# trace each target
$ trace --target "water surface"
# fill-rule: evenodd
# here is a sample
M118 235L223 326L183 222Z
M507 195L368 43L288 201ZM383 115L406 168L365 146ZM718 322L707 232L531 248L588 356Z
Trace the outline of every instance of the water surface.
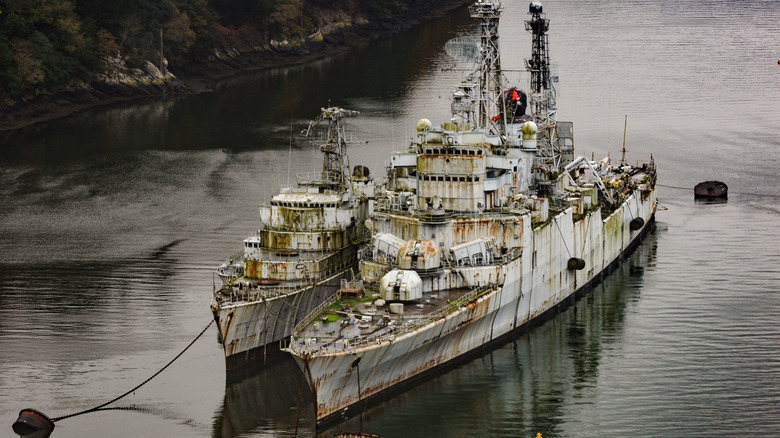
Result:
M777 151L780 128L780 1L596 1L545 1L554 71L559 77L559 119L575 122L575 149L587 156L619 158L627 114L626 148L630 160L654 158L660 169L658 228L637 251L594 292L550 320L493 351L365 412L362 429L388 437L435 436L562 436L774 436L780 428L780 251L780 178ZM296 135L329 102L362 112L348 125L355 138L350 160L382 175L387 152L405 147L419 117L441 122L448 117L448 93L467 67L448 59L441 48L447 39L468 33L474 27L463 8L449 15L337 56L294 67L274 69L217 83L213 93L104 107L0 135L0 428L7 436L19 410L30 406L56 417L102 404L150 377L189 343L209 322L214 267L241 248L241 240L258 227L258 206L295 174L320 167L317 149ZM116 436L229 437L314 436L311 403L296 366L287 359L227 382L215 327L211 327L170 369L117 404L137 409L94 413L60 421L52 437ZM502 61L508 69L520 69L530 53L526 3L506 2L501 31ZM726 203L694 203L691 187L709 178L727 182L731 193ZM359 417L330 431L361 429ZM528 75L512 72L509 79L525 85Z

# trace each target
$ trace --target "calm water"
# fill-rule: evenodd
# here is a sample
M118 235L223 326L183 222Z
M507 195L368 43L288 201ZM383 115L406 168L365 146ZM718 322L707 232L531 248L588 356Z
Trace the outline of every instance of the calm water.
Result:
M660 202L668 209L657 214L658 228L606 282L569 309L498 349L369 410L363 416L362 429L388 437L437 436L640 436L776 436L780 428L780 179L778 156L780 121L780 1L613 1L551 0L543 3L551 23L550 46L559 82L559 119L575 121L577 151L586 155L619 157L625 114L628 118L627 148L631 159L654 157L660 168ZM103 108L0 136L0 436L12 436L11 426L21 408L32 407L57 417L102 404L140 383L168 362L208 324L213 267L240 249L240 241L257 227L257 207L297 172L317 169L320 157L311 145L294 137L328 101L363 112L349 125L356 138L367 142L352 148L351 160L381 175L387 151L404 147L418 118L446 119L449 93L464 69L440 50L447 39L467 33L473 26L463 9L425 25L341 55L301 66L272 70L215 84L213 93ZM52 437L235 437L313 436L310 401L295 364L286 360L226 382L222 353L213 326L169 370L115 405L137 408L94 413L59 421ZM530 36L524 30L527 2L506 2L501 32L504 66L518 70L530 52ZM694 203L690 186L708 179L722 179L732 189L727 203ZM358 430L357 418L333 430ZM513 79L525 85L528 75L513 73Z

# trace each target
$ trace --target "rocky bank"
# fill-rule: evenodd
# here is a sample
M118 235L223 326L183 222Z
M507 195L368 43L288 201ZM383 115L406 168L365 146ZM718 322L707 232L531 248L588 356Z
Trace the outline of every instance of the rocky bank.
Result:
M140 68L129 68L122 57L116 56L107 60L107 73L100 74L90 83L77 83L54 90L49 90L46 94L17 99L5 98L0 101L0 131L20 128L39 122L66 116L89 107L138 98L210 91L216 80L244 72L304 62L342 50L376 37L401 31L421 22L441 15L452 9L471 3L474 0L430 0L397 16L371 21L365 18L335 14L325 17L325 25L307 37L288 40L277 40L269 37L261 30L246 24L236 29L217 25L224 44L195 60L175 65L156 65L148 61Z

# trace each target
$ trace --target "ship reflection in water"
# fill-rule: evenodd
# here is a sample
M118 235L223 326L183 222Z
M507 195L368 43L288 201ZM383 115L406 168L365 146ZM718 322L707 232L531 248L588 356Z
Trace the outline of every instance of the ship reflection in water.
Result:
M249 434L253 436L266 434L274 435L280 431L297 432L301 436L312 436L314 429L313 410L311 396L306 388L305 380L291 356L277 352L256 364L228 374L224 399L221 409L214 417L212 437L217 438L230 438Z

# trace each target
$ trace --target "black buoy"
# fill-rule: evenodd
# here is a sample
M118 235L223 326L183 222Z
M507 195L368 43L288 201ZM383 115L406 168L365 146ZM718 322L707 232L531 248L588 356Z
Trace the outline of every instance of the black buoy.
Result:
M568 261L567 265L568 269L576 270L580 270L584 269L585 265L585 261L584 260L580 258L573 257L568 260Z
M630 228L632 231L636 231L640 229L644 226L644 219L640 217L636 217L630 221Z
M107 402L95 407L71 414L57 417L52 419L41 412L34 409L24 409L20 411L18 419L12 426L14 432L20 435L24 438L47 438L53 430L57 421L92 412L96 412L134 392L139 388L143 386L165 370L175 361L180 357L204 334L214 321L213 318L200 333L175 357L170 361L161 369L143 382L125 393Z
M725 183L718 181L705 181L698 184L694 187L694 194L695 198L727 198L728 192L728 188Z
M19 416L15 423L12 426L15 433L27 437L31 436L40 437L46 437L54 429L55 425L53 421L48 416L41 412L34 409L24 409L20 411Z

